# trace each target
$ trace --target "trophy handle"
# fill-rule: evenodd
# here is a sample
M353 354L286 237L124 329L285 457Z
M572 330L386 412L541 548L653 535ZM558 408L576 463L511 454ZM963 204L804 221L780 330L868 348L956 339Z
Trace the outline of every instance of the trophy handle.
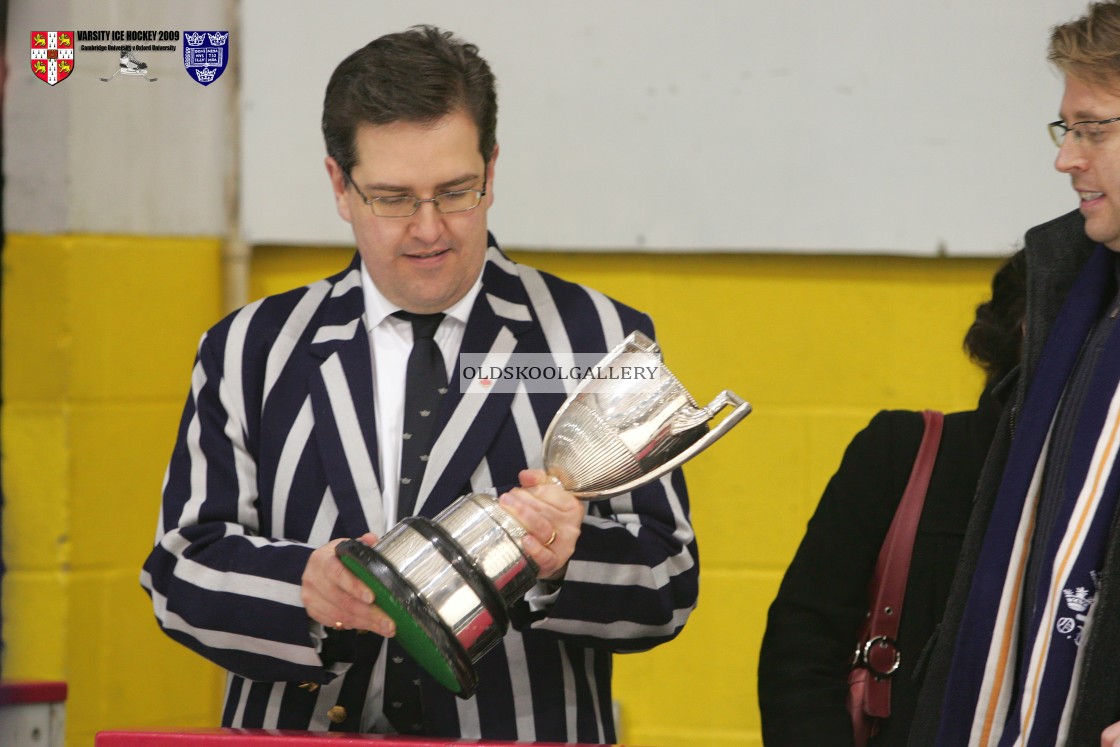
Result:
M670 433L676 436L711 420L724 407L729 404L747 404L747 412L737 417L731 425L735 424L750 412L750 406L732 392L724 389L707 407L684 407L676 414L670 427Z
M678 454L655 469L632 480L593 495L576 493L577 497L595 499L608 498L625 493L661 477L685 463L713 444L752 411L751 405L733 392L724 389L707 407L698 408L692 413L682 413L684 420L683 428L674 421L673 430L686 430L709 420L727 405L732 405L736 408L706 434Z

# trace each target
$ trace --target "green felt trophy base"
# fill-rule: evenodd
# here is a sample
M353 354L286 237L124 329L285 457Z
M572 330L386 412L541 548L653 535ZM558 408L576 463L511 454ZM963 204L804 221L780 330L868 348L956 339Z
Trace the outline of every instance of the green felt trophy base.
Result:
M457 640L445 628L434 612L393 568L373 549L356 540L348 540L336 546L336 552L342 563L373 591L376 605L386 612L396 624L396 640L416 662L446 688L463 698L471 697L478 681L470 661Z

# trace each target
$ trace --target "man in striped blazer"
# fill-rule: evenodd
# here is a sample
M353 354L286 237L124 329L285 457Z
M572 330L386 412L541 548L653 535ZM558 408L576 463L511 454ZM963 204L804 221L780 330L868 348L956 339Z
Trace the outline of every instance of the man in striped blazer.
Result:
M334 556L336 543L355 536L370 544L396 522L406 364L413 330L393 312L443 313L435 338L452 379L438 408L436 429L414 511L431 518L464 493L493 489L530 532L523 546L540 567L537 585L511 611L512 627L501 643L475 664L480 682L474 697L462 700L423 674L423 734L546 741L614 742L611 679L612 653L642 651L676 636L696 606L698 558L683 477L678 471L622 497L585 504L547 479L540 469L542 436L565 396L526 388L480 395L460 393L458 354L604 354L633 329L653 335L650 318L594 291L516 263L503 255L487 228L497 158L495 81L476 48L438 29L421 27L377 39L341 62L328 85L322 121L337 211L353 228L358 251L349 268L331 278L248 305L204 334L195 361L191 389L167 472L156 542L140 576L164 632L228 670L224 726L392 732L385 649L394 624L373 602L371 592Z

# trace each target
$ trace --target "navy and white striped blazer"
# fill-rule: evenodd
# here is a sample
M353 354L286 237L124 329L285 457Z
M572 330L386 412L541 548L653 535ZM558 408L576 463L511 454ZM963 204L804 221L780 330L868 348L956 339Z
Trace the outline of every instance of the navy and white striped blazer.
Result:
M382 525L371 361L357 255L348 269L334 277L250 304L217 324L200 341L189 394L165 480L157 538L140 576L165 633L228 670L223 726L360 731L381 637L329 630L318 651L300 596L300 578L312 550L337 537L356 537ZM459 699L424 674L426 733L439 736L551 741L616 742L611 703L612 653L644 650L675 637L694 608L698 593L698 558L683 477L679 470L630 494L591 504L564 580L542 610L520 602L505 640L476 664L480 685L471 700ZM500 252L491 239L480 292L466 328L462 351L504 353L606 352L635 328L653 337L650 318L595 291L513 262ZM515 485L519 469L540 466L542 436L564 395L517 392L464 396L452 385L439 415L439 434L421 487L417 513L432 517L464 493ZM334 706L345 708L346 719L334 724L326 714Z

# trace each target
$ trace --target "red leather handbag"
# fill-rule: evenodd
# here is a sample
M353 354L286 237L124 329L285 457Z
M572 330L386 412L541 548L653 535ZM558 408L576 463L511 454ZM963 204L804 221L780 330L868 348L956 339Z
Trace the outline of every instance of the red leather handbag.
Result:
M942 412L922 411L925 429L910 477L881 549L869 588L870 610L860 632L849 675L848 709L851 716L856 747L865 747L870 739L878 730L879 723L890 715L890 695L891 679L901 663L901 654L896 644L910 562L917 528L940 443L943 421Z

